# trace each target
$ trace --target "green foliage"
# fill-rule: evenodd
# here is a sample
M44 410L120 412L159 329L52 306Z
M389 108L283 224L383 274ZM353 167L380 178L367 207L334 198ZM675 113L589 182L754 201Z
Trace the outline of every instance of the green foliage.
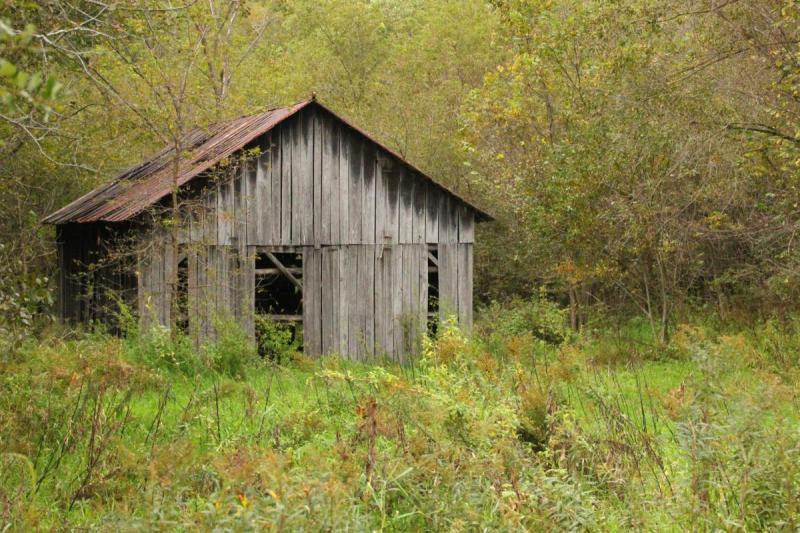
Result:
M153 325L152 327L128 329L124 341L127 356L133 361L155 369L178 373L191 376L202 370L203 365L194 348L190 338L181 333L174 334L168 327L160 325Z
M292 326L275 321L264 315L256 315L255 320L255 328L259 354L272 360L279 363L290 361L295 354L300 350L302 340L294 334Z
M695 324L680 325L673 340L691 358L650 360L615 366L592 365L599 345L569 336L557 346L536 340L520 322L520 306L546 309L549 304L524 302L491 310L500 331L512 332L505 348L464 332L446 321L436 338L427 338L413 369L361 365L334 357L311 361L294 357L289 364L259 366L259 371L246 371L247 361L231 362L247 351L236 333L221 341L224 363L183 380L176 365L159 366L131 351L135 338L118 340L98 335L25 344L20 357L0 365L0 465L10 464L0 495L3 520L16 528L228 529L489 530L658 530L667 525L684 529L794 529L800 519L800 437L797 433L797 382L755 347L762 334L722 332ZM175 348L164 340L146 346L171 354ZM595 331L596 341L612 334Z
M219 319L215 321L216 339L204 348L206 355L211 366L218 373L232 377L245 377L246 369L258 361L258 355L252 341L239 324L232 319Z

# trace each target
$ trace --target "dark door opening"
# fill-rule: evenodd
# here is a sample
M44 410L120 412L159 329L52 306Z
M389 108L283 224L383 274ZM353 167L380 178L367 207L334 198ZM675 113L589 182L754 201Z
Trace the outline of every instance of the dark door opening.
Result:
M189 317L188 300L189 274L188 255L184 252L181 253L177 267L177 283L175 299L175 311L177 315L174 322L179 331L185 334L189 332Z
M439 277L438 248L435 244L428 247L427 262L427 279L428 283L427 302L427 327L429 335L434 336L437 331L439 320Z
M303 318L303 293L302 286L303 275L302 253L285 253L261 252L256 255L255 274L255 311L258 316L262 316L277 324L280 328L291 332L291 342L302 347L301 343ZM274 354L262 353L262 356L270 356ZM259 340L258 344L261 348L264 344Z

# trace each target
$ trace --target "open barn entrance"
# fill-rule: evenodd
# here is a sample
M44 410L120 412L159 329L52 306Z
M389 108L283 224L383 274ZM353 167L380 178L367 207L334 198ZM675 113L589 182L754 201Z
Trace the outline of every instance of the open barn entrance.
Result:
M302 253L294 252L278 252L262 251L256 254L255 275L255 312L257 316L263 316L283 329L291 331L291 341L297 341L302 347L303 293L303 264ZM275 354L261 353L262 356L271 357ZM257 339L260 349L264 344ZM256 330L257 335L263 333Z
M427 300L427 326L429 335L434 336L436 333L439 320L439 273L438 250L437 244L428 246L427 261L427 279L428 283Z

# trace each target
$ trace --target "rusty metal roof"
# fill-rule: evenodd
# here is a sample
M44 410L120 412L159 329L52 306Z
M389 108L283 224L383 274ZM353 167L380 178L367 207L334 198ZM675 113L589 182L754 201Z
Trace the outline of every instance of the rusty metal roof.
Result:
M170 194L172 190L174 176L172 147L167 147L148 160L124 172L113 179L44 218L42 222L46 224L104 222L120 222L130 219ZM313 97L294 105L238 118L215 124L206 129L193 129L184 138L182 144L188 155L179 161L178 186L183 185L220 162L310 104L315 103L375 143L429 180L459 199L476 211L479 220L493 220L490 216L414 167L395 152L379 143L364 131L352 125L318 102Z

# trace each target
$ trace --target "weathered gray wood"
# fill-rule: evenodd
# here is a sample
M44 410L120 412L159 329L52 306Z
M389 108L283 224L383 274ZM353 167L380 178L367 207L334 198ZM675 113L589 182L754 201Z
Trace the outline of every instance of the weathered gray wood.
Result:
M332 191L334 186L338 187L338 183L334 184L334 172L332 166L332 151L331 140L332 134L330 124L322 115L317 115L315 124L316 128L315 148L319 149L319 180L321 189L320 194L320 205L319 210L314 216L321 216L320 227L321 234L318 242L322 244L331 244L331 238L333 217L331 213L333 205ZM335 170L338 175L338 161Z
M362 219L363 215L362 208L364 189L364 182L362 172L362 157L363 141L356 136L349 134L347 138L349 157L349 178L350 182L349 189L349 216L350 220L349 235L349 243L353 244L362 242Z
M376 157L373 163L373 170L375 178L375 230L371 239L373 243L378 244L384 243L384 238L387 215L388 201L387 179L384 175L383 166L381 162L383 156L380 155L380 151L376 151ZM380 255L377 251L376 258Z
M337 317L338 345L338 353L343 356L347 357L349 353L349 306L350 302L348 290L348 281L350 277L348 269L349 263L347 256L347 251L345 247L340 247L338 251L338 313Z
M310 247L305 247L303 255L304 278L303 305L303 322L304 350L311 356L321 355L321 330L322 326L321 319L321 251Z
M440 319L444 320L453 315L458 316L458 291L457 278L458 274L457 251L457 246L452 243L440 243L438 246L438 255L439 299Z
M427 181L415 174L412 213L413 217L412 226L412 242L421 244L426 242L426 226L427 220L426 213Z
M426 242L433 244L438 243L439 239L439 221L438 217L440 204L441 190L431 184L428 184L426 198Z
M456 243L458 238L458 219L454 211L457 207L449 195L440 195L439 220L439 243Z
M307 202L305 182L307 181L308 167L307 139L304 139L304 125L300 114L293 125L292 132L292 183L291 188L292 200L291 207L292 233L291 244L304 244L305 234L305 224L306 210L310 208Z
M288 244L292 243L292 187L293 164L295 160L293 153L293 132L294 126L292 122L288 122L281 126L280 130L281 170L281 233L280 244Z
M304 256L303 281L290 269L286 269L303 290L308 354L337 353L360 360L379 352L399 359L419 352L418 336L425 328L428 292L428 242L437 246L441 314L454 313L467 328L472 323L472 271L475 211L326 113L310 108L276 127L259 141L262 153L243 167L233 179L213 181L196 204L202 208L187 214L185 228L180 228L179 243L191 243L189 271L189 320L193 336L206 342L217 337L212 322L226 312L251 333L256 275L281 271L277 268L255 270L254 252L267 248L269 252L303 252ZM139 313L144 316L150 306L156 322L169 324L172 258L164 234L150 236L149 249L139 257L137 285ZM88 291L87 283L69 282L65 276L59 284L60 313L88 317L110 302L99 292L80 300L77 296ZM69 261L85 261L94 253L85 242L69 247L59 243L59 265L65 271ZM101 272L93 278L95 284L111 274Z
M302 192L300 197L302 230L300 236L300 244L314 244L314 186L313 163L313 130L312 111L305 110L297 117L301 127L300 144L302 152L301 165ZM294 206L299 205L296 200Z
M400 166L400 195L398 219L399 228L398 233L398 242L405 244L413 242L413 206L414 188L416 179L405 167Z
M321 250L322 257L321 274L321 304L320 309L321 317L328 317L327 321L321 319L322 334L321 335L321 350L323 354L335 353L335 344L334 339L336 335L335 326L333 318L338 310L334 310L334 284L332 280L335 274L334 268L335 256L334 251L330 247L326 247ZM338 286L338 273L337 275L336 284Z
M459 207L459 237L458 241L461 243L474 243L475 217L474 211L462 203Z
M351 182L350 177L350 164L349 160L351 156L350 147L348 141L348 137L344 129L340 127L339 132L339 170L338 177L340 190L339 197L339 214L340 240L341 244L346 244L352 242L350 234L350 220L351 216L350 211L351 198L350 189Z
M311 117L312 133L312 178L313 200L313 210L311 214L313 229L313 245L318 246L329 241L329 213L327 219L324 215L323 198L323 182L328 180L323 180L322 151L324 143L322 137L323 133L322 116L318 113L314 112Z
M251 246L247 246L244 254L239 261L239 314L243 328L248 337L251 341L255 341L255 247Z
M402 361L403 347L403 266L404 259L403 254L403 247L394 244L391 270L392 268L392 320L391 325L393 341L392 352L393 358L398 361Z
M361 147L360 156L360 172L363 178L362 217L361 242L365 244L371 244L375 243L376 214L376 189L375 166L376 151L374 146L370 143L360 143Z
M394 243L398 242L399 228L400 177L398 167L388 160L384 160L388 162L383 165L382 174L385 180L386 194L386 207L384 219L383 243Z
M363 275L359 276L361 284L359 292L364 303L364 323L362 353L362 359L370 358L374 356L375 335L374 329L375 321L375 292L374 288L375 280L375 267L374 250L373 246L367 246L363 245L359 246L360 252L360 272L363 271Z
M468 330L472 328L473 317L473 245L470 243L460 244L461 250L462 262L459 268L459 274L461 282L459 289L459 308L462 325Z
M303 284L295 277L291 271L280 262L274 254L268 251L263 252L268 258L282 274L290 280L295 287L302 291L303 289Z
M323 198L323 204L328 206L330 218L330 239L327 243L337 245L342 243L340 236L340 227L341 219L340 209L341 208L339 174L340 170L339 159L340 154L339 149L339 125L330 121L325 121L324 141L325 147L323 154L323 179L328 183L329 189L329 195Z
M281 243L281 226L282 214L281 197L282 175L282 161L281 132L278 130L270 134L268 147L269 153L269 166L265 169L264 177L267 182L264 191L269 193L270 200L267 208L257 207L259 220L265 221L265 244L273 245Z
M346 255L345 262L345 286L346 296L348 304L346 308L347 318L348 340L347 357L354 360L358 358L358 337L359 333L358 320L358 310L357 308L359 303L357 290L358 268L357 256L355 252L355 247L351 245L346 245L343 249Z

